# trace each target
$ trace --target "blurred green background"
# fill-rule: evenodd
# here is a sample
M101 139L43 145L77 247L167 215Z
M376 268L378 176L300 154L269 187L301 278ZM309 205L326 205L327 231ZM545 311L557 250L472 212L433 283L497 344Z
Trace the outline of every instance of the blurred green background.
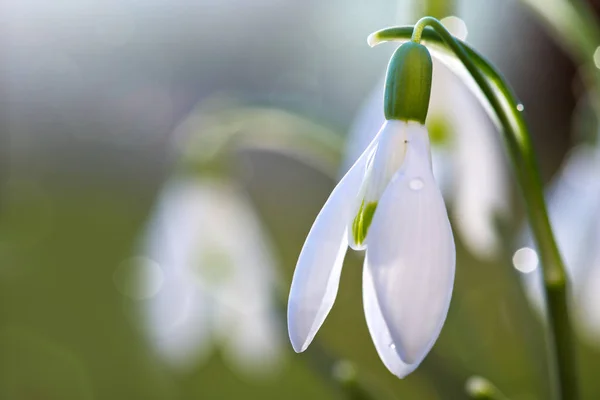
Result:
M458 260L454 298L441 337L421 368L404 380L393 377L379 360L366 329L361 300L361 255L348 252L337 302L317 338L320 343L299 356L288 346L284 317L281 322L283 360L276 373L256 381L231 370L217 346L206 360L184 372L170 367L154 353L136 318L139 302L122 294L113 277L120 264L134 256L160 190L176 164L174 131L190 112L218 97L233 99L231 109L250 107L279 110L344 137L356 113L384 72L392 46L367 47L366 35L387 25L416 22L416 16L401 13L403 1L179 0L67 0L51 2L40 0L7 0L0 7L0 399L314 399L345 398L342 390L331 382L329 365L317 362L324 353L353 362L364 385L381 399L464 399L464 381L474 374L488 377L513 400L549 399L543 325L526 302L508 247L505 258L483 263L469 254L457 238ZM466 0L455 2L453 14L462 17L469 29L469 41L500 68L525 104L545 179L550 180L574 140L571 116L582 90L573 64L537 19L516 0ZM267 147L238 147L226 162L232 176L249 195L273 243L285 298L300 248L316 214L335 183L338 159L329 159L323 168ZM585 398L600 398L600 383L595 372L600 366L600 351L582 343L580 351ZM274 130L267 115L255 120L249 130ZM516 235L521 211L515 211L515 220L504 236ZM308 126L292 121L280 126L301 131Z

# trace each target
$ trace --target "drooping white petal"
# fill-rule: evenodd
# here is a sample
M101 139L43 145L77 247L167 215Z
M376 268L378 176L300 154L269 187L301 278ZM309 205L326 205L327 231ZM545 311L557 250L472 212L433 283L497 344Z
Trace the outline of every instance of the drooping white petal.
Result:
M367 325L378 354L382 361L389 371L400 378L404 378L416 368L419 364L408 364L402 361L395 348L395 345L385 320L384 319L376 295L371 270L368 266L365 259L365 265L363 269L363 303Z
M316 219L308 235L299 257L294 274L288 302L288 329L291 342L295 351L300 352L304 351L308 346L321 326L334 303L337 293L342 265L348 245L347 230L348 220L365 173L367 161L378 140L377 136L350 170L341 180L332 192Z
M367 250L367 266L370 270L382 315L390 333L395 350L405 364L418 365L430 350L439 335L448 311L454 281L455 263L455 248L452 233L443 199L433 177L429 158L427 133L424 127L413 123L408 132L408 147L404 165L394 178L380 201L371 226L369 246Z

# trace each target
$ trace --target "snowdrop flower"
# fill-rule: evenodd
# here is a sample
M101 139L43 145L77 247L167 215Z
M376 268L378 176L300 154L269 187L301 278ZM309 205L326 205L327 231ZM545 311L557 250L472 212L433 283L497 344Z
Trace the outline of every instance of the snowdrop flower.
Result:
M190 367L207 355L212 344L220 344L226 357L242 372L255 376L259 372L268 371L276 366L280 356L280 341L272 298L275 280L275 266L259 221L250 204L235 186L222 179L191 177L176 177L167 183L159 199L144 239L142 248L144 256L156 262L163 270L164 281L161 291L144 303L144 315L147 329L157 353L168 362L178 367Z
M444 202L432 172L429 138L424 123L429 103L432 68L431 58L425 46L409 41L400 47L391 58L387 76L384 109L386 119L378 134L334 189L314 222L299 257L292 283L288 306L288 330L293 347L298 353L306 350L332 307L336 296L344 257L348 246L356 250L366 250L363 278L363 301L367 324L378 354L387 368L398 377L404 377L415 369L427 355L440 333L449 307L455 272L455 246Z
M548 191L548 203L549 215L559 248L563 254L571 281L576 309L576 320L582 332L600 346L600 193L600 181L597 176L600 169L600 149L583 145L571 150L561 171ZM515 267L524 272L522 277L528 297L537 311L544 315L544 303L542 271L534 265L524 268L515 264ZM532 254L532 263L537 260L531 233L527 232L521 242L527 245L516 252L521 252L525 249Z
M434 68L430 107L427 125L432 136L433 165L434 175L445 196L452 205L453 220L461 237L472 253L481 258L490 258L499 253L501 243L495 229L495 221L507 212L508 175L504 163L501 144L496 136L496 128L475 94L442 62L434 57L433 62ZM384 120L383 109L383 83L379 83L359 113L350 131L345 168L363 151L375 135ZM466 34L463 26L461 30L463 34L462 40Z

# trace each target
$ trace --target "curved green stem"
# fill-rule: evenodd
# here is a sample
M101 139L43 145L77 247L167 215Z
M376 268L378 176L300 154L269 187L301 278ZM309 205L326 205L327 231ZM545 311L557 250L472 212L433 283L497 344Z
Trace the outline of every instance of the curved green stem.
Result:
M504 79L487 60L468 45L453 37L437 19L426 17L418 21L413 29L421 31L421 40L438 46L443 45L451 50L464 66L489 103L499 123L515 172L519 186L525 199L527 213L534 237L541 257L551 333L551 343L556 366L555 371L558 376L560 399L575 400L579 397L573 345L573 335L567 305L568 279L563 261L557 246L549 220L543 192L543 188L530 135L521 112L523 108L509 88ZM389 40L409 40L414 32L412 27L395 27L376 32L370 36L369 41L372 45ZM426 25L434 29L425 29Z
M222 101L209 101L208 104L200 106L186 121L178 133L180 137L187 139L184 146L181 146L181 155L175 168L178 171L194 174L200 172L204 174L210 173L219 174L227 173L227 165L237 149L244 148L267 150L283 154L312 166L328 176L335 177L344 147L343 137L333 130L295 114L277 108L250 107Z

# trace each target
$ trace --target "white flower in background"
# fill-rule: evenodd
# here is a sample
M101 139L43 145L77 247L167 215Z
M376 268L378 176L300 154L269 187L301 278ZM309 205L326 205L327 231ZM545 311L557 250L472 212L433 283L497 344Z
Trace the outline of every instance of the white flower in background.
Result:
M443 198L433 176L428 132L423 124L427 111L431 81L431 58L423 46L411 42L402 46L392 57L388 74L389 106L386 110L387 119L378 134L334 189L314 222L299 257L293 280L288 303L288 330L295 352L304 351L310 344L332 307L336 296L343 262L348 246L366 252L363 274L363 301L367 324L377 351L385 366L398 377L404 377L418 366L430 350L440 333L449 307L455 272L455 246ZM423 74L406 78L402 68ZM406 82L411 88L404 88Z
M432 136L433 167L434 175L446 198L450 202L454 223L465 244L476 255L482 258L490 258L499 252L501 243L496 233L495 221L506 213L508 200L508 178L502 151L502 146L497 136L496 129L476 95L444 64L434 57L433 62L433 79L427 125ZM384 84L382 80L377 86L359 113L350 131L345 166L346 170L373 138L384 120L383 109L383 99ZM466 35L466 28L452 17L443 21L447 26L449 21L455 25L454 34L463 40Z
M233 367L253 376L260 372L273 370L279 360L280 340L275 307L273 303L275 268L259 220L249 202L236 187L222 180L203 178L182 177L172 179L163 190L150 222L143 244L143 256L157 263L162 269L164 280L161 290L143 303L146 326L156 351L168 362L179 367L190 367L207 355L212 345L220 345Z
M597 175L600 170L600 149L583 145L571 150L562 169L548 191L548 208L549 216L556 238L558 246L563 256L571 281L578 326L588 338L600 345L600 180ZM524 273L522 277L528 297L537 311L543 314L545 309L543 290L543 280L541 268L537 268L537 256L530 232L526 232L523 242L528 246L518 250L513 260L517 269ZM530 255L521 266L516 263L517 254L527 251Z

